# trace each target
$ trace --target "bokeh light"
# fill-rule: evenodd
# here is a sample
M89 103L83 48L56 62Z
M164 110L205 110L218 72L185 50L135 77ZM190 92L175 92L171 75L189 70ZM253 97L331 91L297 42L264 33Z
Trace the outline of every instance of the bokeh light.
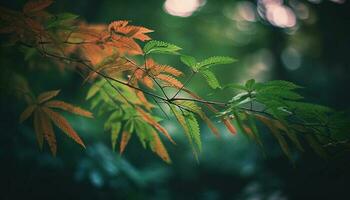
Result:
M169 14L175 16L184 17L188 17L190 16L197 10L205 4L205 0L166 0L164 4L164 10Z

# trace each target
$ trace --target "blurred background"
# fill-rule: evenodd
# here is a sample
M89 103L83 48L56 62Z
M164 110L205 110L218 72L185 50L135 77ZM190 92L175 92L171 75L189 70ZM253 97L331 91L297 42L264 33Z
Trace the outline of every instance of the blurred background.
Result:
M347 199L349 195L348 186L350 163L349 155L335 156L331 161L325 161L319 158L308 149L303 153L295 152L295 165L287 160L274 140L270 137L268 132L263 133L265 148L264 152L242 135L232 136L222 127L222 137L218 139L211 135L205 125L201 126L203 142L203 150L198 164L192 154L191 149L178 126L171 121L164 121L165 125L174 136L179 145L174 146L166 142L173 164L167 165L149 151L145 151L136 138L132 139L123 156L111 149L109 133L103 131L103 117L91 120L65 115L88 146L85 151L58 131L58 157L52 157L47 147L41 152L37 146L31 122L18 125L18 117L25 104L1 93L0 104L1 117L0 126L1 133L0 142L0 199L177 199L201 199L205 200L228 199L267 200L292 199ZM215 72L223 85L233 82L240 83L252 78L261 81L276 79L289 80L306 87L303 91L309 101L330 106L340 110L349 108L350 70L350 26L349 2L345 0L258 0L254 1L240 0L101 0L97 1L77 0L58 0L50 9L52 13L71 12L90 23L106 23L121 19L131 20L133 24L140 25L153 29L152 38L176 44L184 48L183 53L202 59L216 55L231 56L239 60L232 65L217 67ZM1 66L11 66L27 76L35 93L61 88L60 99L89 108L89 103L84 101L88 87L83 85L80 75L67 71L61 72L56 68L45 66L41 69L33 71L17 47L1 47ZM213 92L203 86L203 80L197 76L188 86L205 98L228 100L233 94L229 92L207 95ZM167 56L159 58L160 62L166 63L184 69L177 57ZM1 1L1 5L19 10L25 1Z

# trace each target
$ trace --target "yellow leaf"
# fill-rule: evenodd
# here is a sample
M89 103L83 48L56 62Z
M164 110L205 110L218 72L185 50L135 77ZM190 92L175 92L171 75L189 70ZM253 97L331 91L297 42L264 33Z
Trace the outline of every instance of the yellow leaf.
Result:
M52 108L58 108L75 114L86 117L91 118L93 118L93 114L90 112L79 107L77 107L75 106L62 101L56 100L52 100L45 103L45 106Z
M43 111L47 114L56 126L58 127L65 133L69 136L76 142L85 148L85 146L82 140L64 117L50 109L45 107L42 107Z

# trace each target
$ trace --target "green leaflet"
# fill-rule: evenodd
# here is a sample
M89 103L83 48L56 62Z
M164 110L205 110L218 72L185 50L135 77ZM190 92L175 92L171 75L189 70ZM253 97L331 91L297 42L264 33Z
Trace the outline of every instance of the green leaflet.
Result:
M103 80L100 80L96 82L93 84L92 85L89 90L87 94L86 99L87 100L95 96L97 93L106 82L106 81L102 79Z
M209 69L209 68L217 65L228 64L235 62L236 60L230 57L219 56L215 56L206 59L196 64L196 68L199 70L205 70Z
M200 130L198 122L194 115L195 114L190 113L186 113L188 114L185 117L186 123L188 127L189 132L192 139L197 148L198 152L201 152L202 148L201 140L200 135Z
M111 138L112 148L114 152L115 150L116 143L121 129L121 123L119 122L114 123L111 127Z
M288 159L292 161L292 155L289 149L288 143L286 141L284 137L281 133L277 126L275 125L273 121L263 116L257 115L256 114L257 119L258 119L267 126L270 130L272 135L275 137L279 144L281 148L284 153L288 158Z
M231 88L232 89L239 90L248 91L248 88L243 85L235 84L236 83L233 83L225 85L222 89Z
M198 159L198 155L197 151L202 151L201 150L201 146L200 133L199 125L194 115L194 114L184 111L180 112L175 106L171 105L170 106L171 110L179 123L183 128L186 136L192 148L194 156ZM196 149L197 146L197 150Z
M147 42L143 49L145 55L146 54L154 53L163 54L178 54L178 51L183 49L177 46L176 45L161 41L153 40L148 42Z
M228 64L232 63L236 60L230 57L218 56L211 57L204 60L200 62L197 62L195 58L190 56L183 55L180 59L186 65L192 68L192 70L196 72L201 71L205 71L212 67L217 65Z
M46 27L48 29L57 28L69 30L73 28L75 27L71 27L70 24L72 21L79 17L80 16L70 13L62 13L53 17L47 22Z
M213 72L212 74L212 72L208 70L204 70L205 71L201 71L200 75L201 74L206 80L210 87L214 89L219 88L221 88L220 84L219 83L219 82L214 74Z
M121 109L117 108L109 117L105 123L104 126L104 130L107 131L111 129L114 123L121 121L122 121L123 113L123 111Z
M246 81L245 85L245 89L246 87L248 91L253 91L255 88L255 80L253 79L249 79L251 80Z
M195 102L191 101L175 101L177 105L178 105L185 109L198 114L198 113L202 112L201 106L200 108Z
M145 122L138 119L136 120L135 121L135 130L138 137L143 147L145 148L147 147L147 143L152 137L150 135L151 132L154 131L152 127L148 126L150 125L146 123Z
M283 89L292 90L302 88L304 87L297 85L294 83L282 80L272 80L274 81L270 81L265 83L260 83L256 84L257 86L257 88L270 87L275 87Z
M185 64L187 66L193 69L194 71L195 69L195 67L197 63L196 59L193 57L185 55L182 55L180 58L181 62Z

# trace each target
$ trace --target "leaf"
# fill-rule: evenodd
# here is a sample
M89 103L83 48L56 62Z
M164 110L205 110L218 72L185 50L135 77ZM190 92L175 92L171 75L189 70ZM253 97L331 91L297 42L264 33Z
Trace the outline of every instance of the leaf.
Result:
M146 54L154 53L165 54L178 54L178 51L182 49L176 45L161 41L153 40L148 42L147 42L143 49L145 55Z
M310 134L306 134L305 137L305 138L308 142L311 147L314 151L314 152L320 156L325 159L327 159L329 156L327 152L325 150L320 144L316 137L315 136Z
M76 142L85 148L85 146L82 140L64 117L50 109L45 107L42 107L43 111L47 114L57 127L58 127L65 133L70 137Z
M144 121L139 120L135 120L135 131L144 149L145 148L147 147L147 141L149 140L149 136L148 136L150 128L151 130L152 128L149 124L142 122Z
M171 163L171 160L169 155L160 138L156 132L154 131L150 134L152 134L153 138L150 143L151 148L153 152L154 152L167 163Z
M182 74L182 72L175 68L167 65L161 65L158 67L162 69L162 73L167 73L174 76L181 76Z
M92 85L89 90L86 97L86 100L90 99L96 95L106 82L105 80L101 80L97 82Z
M180 81L173 77L169 75L161 74L160 74L156 77L159 79L169 84L170 85L171 85L178 88L182 88L183 86L183 85Z
M292 90L302 88L304 88L300 86L295 84L295 83L282 80L272 80L274 81L269 81L265 83L259 83L257 87L260 88L272 87L281 88L288 90Z
M245 87L250 91L252 91L254 88L255 84L255 80L253 79L248 80L245 84Z
M290 151L287 143L285 139L281 133L280 133L278 129L275 125L273 121L272 121L268 118L264 116L256 114L256 118L258 119L268 127L271 131L272 135L276 138L280 145L282 150L283 150L284 154L288 157L288 159L292 161L292 155Z
M60 91L61 90L51 90L53 91L44 92L40 94L37 98L38 103L42 103L58 95Z
M181 62L185 64L187 66L193 69L193 70L196 69L195 67L197 63L196 59L193 57L185 55L182 55L180 58Z
M245 114L246 114L248 121L248 123L252 133L252 139L259 145L260 145L261 148L263 148L263 143L261 141L259 134L258 129L256 125L255 120L251 113L246 112Z
M206 59L198 63L197 62L196 68L201 71L209 69L209 68L217 65L228 64L235 62L236 60L230 57L219 56L215 56Z
M236 134L237 132L236 128L233 126L229 119L222 118L222 121L227 128L232 134Z
M154 127L160 132L164 134L173 144L176 144L174 140L171 137L167 130L163 127L157 122L147 113L140 108L138 107L136 107L136 109L139 113L142 118L147 122Z
M279 101L283 99L295 100L299 100L304 98L303 97L297 93L292 91L281 88L277 88L273 87L271 88L266 88L260 89L256 95L257 98L263 97L270 98L274 98L274 99Z
M109 32L113 32L116 33L121 34L124 36L143 41L146 41L152 39L145 33L150 33L154 31L147 28L141 26L137 26L129 25L129 22L125 20L120 20L118 21L114 21L109 24L108 29Z
M93 114L90 112L79 107L74 106L65 102L57 100L52 100L45 103L45 106L52 108L58 108L72 113L75 114L86 117L91 118L93 118Z
M120 144L120 154L122 154L124 152L125 148L127 145L132 135L134 128L134 124L132 120L128 120L124 127L124 129L122 133L122 136Z
M111 138L112 148L114 152L115 150L116 143L119 135L119 133L121 129L121 123L119 122L114 122L116 123L112 124L111 133Z
M209 118L203 113L199 116L202 118L202 119L207 125L211 130L211 131L214 135L219 136L219 132L218 130Z
M230 88L239 90L248 91L248 88L246 86L233 83L229 84L227 84L227 85L223 87L223 89L228 88Z
M216 77L212 72L208 70L204 70L205 71L201 71L200 75L201 74L206 80L210 87L214 89L218 88L222 88L221 87Z
M124 152L125 148L127 145L131 137L131 133L126 131L123 131L122 134L122 136L120 144L120 154L122 154Z
M69 22L71 22L80 16L70 13L62 13L57 15L51 19L46 23L46 28L48 29L55 28L66 29L73 28L68 26L69 24Z
M27 119L31 116L33 112L37 107L36 105L29 105L21 114L19 120L20 124L21 123Z
M185 118L188 129L192 139L193 139L194 143L196 146L198 151L201 152L202 148L201 140L200 135L200 131L198 122L193 114L189 113L188 114Z
M56 139L52 125L48 117L45 113L40 112L41 120L41 125L43 133L44 136L49 145L51 151L53 155L53 156L57 156L56 155L57 150Z
M53 3L53 0L29 0L24 6L23 8L23 12L26 13L31 13L39 11L44 9L49 6Z
M43 147L44 136L41 124L42 123L41 120L42 120L40 116L41 114L40 115L40 110L36 110L34 113L34 117L33 121L34 125L34 129L36 134L36 138L40 149L44 148Z

